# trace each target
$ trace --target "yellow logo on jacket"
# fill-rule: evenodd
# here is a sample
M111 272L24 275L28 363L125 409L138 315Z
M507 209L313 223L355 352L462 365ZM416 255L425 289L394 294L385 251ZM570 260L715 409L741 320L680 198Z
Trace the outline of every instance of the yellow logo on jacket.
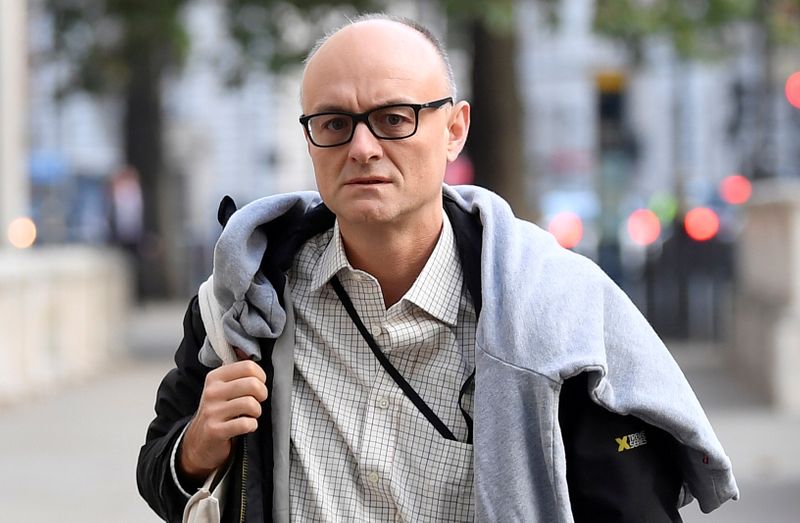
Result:
M615 440L618 446L617 452L622 452L628 450L647 444L647 439L644 431L639 431L641 432L634 433L617 438Z

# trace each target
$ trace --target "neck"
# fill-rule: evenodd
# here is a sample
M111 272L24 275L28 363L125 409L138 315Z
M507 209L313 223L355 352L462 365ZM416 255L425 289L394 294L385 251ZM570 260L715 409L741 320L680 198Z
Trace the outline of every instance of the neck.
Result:
M356 269L363 270L376 278L381 286L384 302L387 308L398 302L411 287L421 272L434 249L441 233L442 223L441 210L435 218L409 225L379 224L347 224L340 222L339 227L348 261Z

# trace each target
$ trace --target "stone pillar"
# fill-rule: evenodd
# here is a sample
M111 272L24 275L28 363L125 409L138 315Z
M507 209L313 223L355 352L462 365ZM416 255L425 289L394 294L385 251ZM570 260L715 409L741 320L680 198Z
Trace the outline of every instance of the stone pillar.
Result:
M800 413L800 179L776 179L756 184L753 198L747 209L747 221L740 240L737 255L737 271L734 325L732 338L733 360L738 373L750 384L778 408Z
M125 349L125 323L129 301L131 272L121 254L107 249L78 246L41 246L31 249L18 249L11 246L7 234L9 222L28 213L29 192L25 162L26 149L27 85L26 0L0 0L0 406L18 401L29 395L47 392L68 381L80 379L102 369Z
M25 116L27 112L26 87L27 55L26 8L27 2L18 0L0 0L0 249L9 247L7 234L8 226L13 219L28 212L29 191L25 169Z

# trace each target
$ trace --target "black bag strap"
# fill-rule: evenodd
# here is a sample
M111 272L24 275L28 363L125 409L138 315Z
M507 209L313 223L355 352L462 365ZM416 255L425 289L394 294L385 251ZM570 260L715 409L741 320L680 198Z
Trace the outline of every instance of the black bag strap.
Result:
M386 371L417 408L428 420L440 434L445 439L457 441L457 439L451 431L424 401L415 390L392 364L381 350L372 336L363 323L338 277L334 275L330 281L340 301L362 336L369 346L375 356ZM459 397L459 404L468 426L468 438L467 443L472 443L472 420L460 404L469 383L474 377L474 371L462 387Z
M467 427L468 433L466 443L473 444L473 422L472 418L464 408L462 402L464 396L468 390L470 384L474 382L475 376L475 370L473 370L462 386L459 395L459 407L464 417Z

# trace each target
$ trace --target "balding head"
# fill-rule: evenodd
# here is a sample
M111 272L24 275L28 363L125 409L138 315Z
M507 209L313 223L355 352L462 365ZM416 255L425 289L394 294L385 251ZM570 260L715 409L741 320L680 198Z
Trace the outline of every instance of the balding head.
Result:
M304 112L308 113L306 94L309 84L313 85L321 79L323 83L329 83L337 73L351 73L379 75L381 70L387 75L395 74L405 67L408 73L418 72L418 77L445 86L439 91L440 97L449 95L456 99L455 84L447 55L437 38L426 28L411 20L382 14L371 14L358 17L320 39L306 58L302 85L301 96ZM435 73L437 78L430 78L430 73ZM399 97L403 93L394 93Z
M431 44L441 60L444 74L446 75L450 90L450 95L454 100L457 99L457 88L453 71L447 52L439 39L434 35L432 31L423 25L409 18L391 15L383 13L368 13L349 20L347 23L337 27L327 33L317 41L308 54L304 62L306 66L318 51L327 41L330 37L349 26L365 22L374 21L383 21L394 22L410 28L417 32L427 40Z

